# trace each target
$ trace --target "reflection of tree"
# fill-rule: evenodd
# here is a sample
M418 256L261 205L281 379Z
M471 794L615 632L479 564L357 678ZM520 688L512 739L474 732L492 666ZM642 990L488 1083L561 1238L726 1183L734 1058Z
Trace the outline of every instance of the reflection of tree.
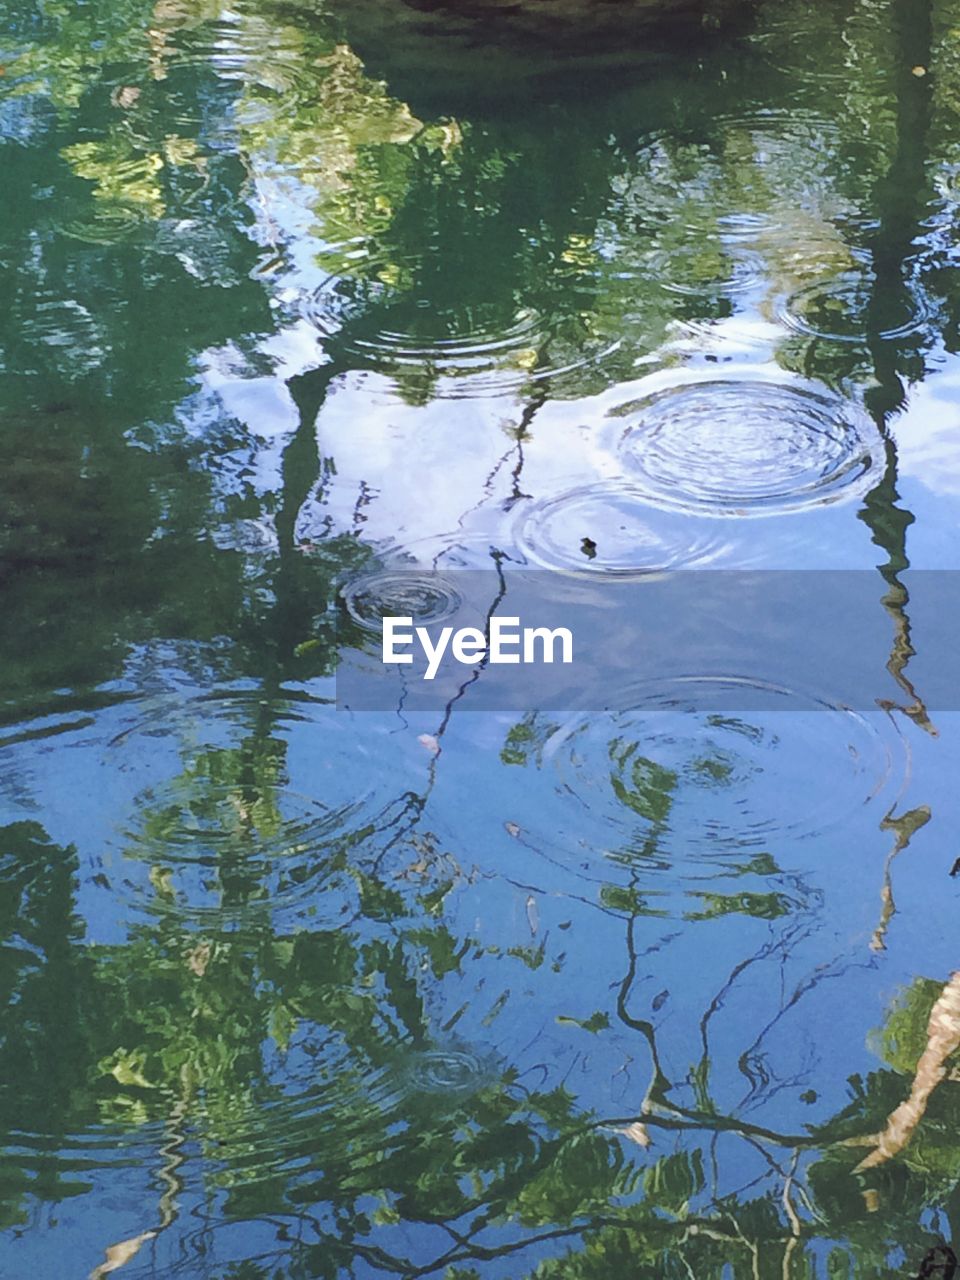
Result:
M893 16L898 40L894 78L897 109L896 149L889 169L877 183L874 200L879 222L870 244L875 284L867 314L867 339L876 383L866 400L886 442L887 466L883 482L866 498L861 516L869 526L875 543L888 554L888 562L880 570L889 589L882 602L894 622L895 636L888 669L911 702L900 710L927 732L936 733L925 706L905 672L913 651L908 613L909 593L900 576L909 566L906 550L906 532L914 517L898 507L896 446L888 431L891 417L904 405L904 390L899 376L897 344L884 337L885 307L903 288L916 256L922 223L929 201L927 181L927 144L930 128L930 94L925 73L931 59L932 22L930 0L898 0ZM908 364L913 377L923 373L915 360Z
M358 1265L382 1274L442 1274L448 1267L473 1269L550 1243L573 1252L540 1264L536 1274L603 1275L631 1260L664 1275L802 1274L807 1247L830 1237L865 1277L883 1276L891 1242L919 1260L937 1241L921 1223L929 1205L951 1203L960 1175L954 1151L958 1096L947 1045L928 1080L937 1080L895 1157L873 1170L866 1201L851 1171L863 1157L863 1135L883 1133L929 1044L941 983L919 983L892 1010L881 1036L886 1066L851 1087L851 1104L817 1129L786 1134L724 1109L710 1091L710 1045L687 1073L696 1097L684 1103L674 1062L669 1073L655 1023L632 1011L634 986L645 970L636 930L648 914L638 878L600 898L625 923L628 966L610 1013L639 1040L650 1063L650 1084L634 1111L612 1116L584 1109L565 1088L530 1089L502 1043L496 1060L458 1040L440 1011L445 988L500 965L549 973L557 941L535 956L504 954L450 930L441 907L452 886L446 861L427 840L400 845L377 871L358 847L348 865L357 891L347 923L277 935L266 909L228 930L214 917L199 929L170 909L119 944L85 944L72 920L76 859L50 845L39 826L19 824L5 831L6 954L16 956L0 1057L4 1079L17 1083L1 1099L5 1123L50 1152L97 1124L143 1136L157 1174L157 1205L144 1209L141 1232L109 1247L129 1252L173 1227L183 1197L186 1134L202 1155L205 1179L223 1194L227 1220L266 1216L301 1222L299 1239L279 1244L269 1274L337 1273ZM191 754L178 783L163 794L204 795L215 780L217 823L225 812L268 826L283 788L282 747L272 737L269 717L235 753ZM650 858L670 813L673 781L632 756L623 805L652 828L635 858ZM715 1141L721 1136L761 1157L766 1173L735 1195L710 1188ZM63 1158L38 1163L39 1183L14 1182L11 1196L74 1194ZM162 865L168 805L141 815L157 865ZM389 1230L399 1223L448 1240L400 1247ZM743 963L721 983L702 1025L745 971ZM447 1085L432 1082L445 1057L454 1065ZM513 735L513 750L534 750L528 733ZM776 874L776 867L756 858L755 874ZM588 1027L602 1037L608 1022L600 1015ZM739 896L736 909L751 913L751 895ZM870 1212L878 1196L886 1217Z
M296 513L336 471L317 442L317 412L341 374L371 366L391 376L411 404L429 400L443 375L442 344L482 329L499 334L526 311L538 318L496 369L522 397L513 497L533 413L550 395L589 391L659 345L673 319L726 320L736 306L719 284L742 260L722 230L734 212L778 218L806 185L831 188L801 216L825 240L823 267L854 264L856 215L876 206L880 224L869 236L873 290L865 342L846 350L784 343L778 357L834 382L876 376L870 408L885 432L932 339L888 340L884 298L904 284L927 202L929 81L912 70L929 59L929 16L922 0L898 0L895 127L852 76L836 154L815 157L803 132L765 158L761 132L722 117L726 94L683 103L642 89L617 103L531 104L529 118L421 122L318 23L298 30L269 11L240 15L263 49L247 63L249 82L213 74L202 57L179 67L177 42L203 50L206 7L175 2L103 10L95 56L86 8L50 43L23 52L24 94L45 84L57 111L83 110L84 134L51 155L26 149L6 187L9 305L2 328L9 361L24 375L9 396L3 557L12 584L2 644L29 689L110 677L131 645L158 635L229 644L213 665L262 679L263 703L237 743L186 758L165 800L138 813L136 853L151 864L158 917L121 943L84 945L75 916L76 857L29 823L5 829L3 929L7 1006L0 1052L0 1119L32 1148L3 1164L11 1223L29 1195L54 1200L92 1185L97 1169L66 1171L68 1138L101 1124L142 1138L157 1174L157 1201L143 1220L143 1236L173 1227L188 1132L228 1219L293 1218L309 1233L235 1275L328 1275L356 1270L463 1277L542 1244L538 1276L688 1275L799 1276L826 1239L836 1241L835 1273L886 1276L892 1242L919 1260L936 1242L924 1211L940 1204L958 1225L957 1088L945 1055L897 1153L853 1178L860 1137L881 1134L915 1087L942 981L918 982L885 1025L897 1048L867 1080L851 1079L849 1104L820 1128L783 1134L719 1103L713 1050L716 1009L745 976L777 961L803 937L805 892L765 854L686 895L684 929L708 930L737 915L770 938L717 982L685 1080L662 1050L662 1033L632 1002L645 963L637 926L661 913L636 865L656 856L677 781L623 741L610 747L616 795L643 834L598 898L604 924L622 930L626 974L611 1003L577 1024L578 1034L633 1034L650 1064L649 1088L626 1116L585 1109L567 1088L530 1089L511 1057L512 1029L496 1061L455 1038L464 1006L445 1010L447 988L469 975L471 1000L497 968L557 986L564 964L556 941L500 954L449 924L444 908L459 875L419 823L425 796L404 796L400 820L341 848L343 926L276 930L263 848L280 826L287 764L275 712L283 680L329 672L334 646L317 625L339 572L368 558L358 528L305 557L296 550ZM268 494L252 487L256 447L230 422L195 435L177 425L200 351L237 341L246 360L275 325L245 229L251 179L297 178L332 275L333 318L315 369L289 384L300 417ZM900 510L893 443L863 517L888 560L882 571L896 636L890 666L920 727L930 723L905 674L911 648L904 574L909 513ZM170 896L165 871L184 811L220 833L225 854L211 869L218 905L201 920ZM881 946L892 908L889 867L930 814L921 805L882 824L893 838L875 944ZM890 56L882 12L870 10L850 39L866 73ZM712 1186L720 1140L763 1163L755 1184ZM277 545L257 554L215 540L231 517L271 525ZM758 235L746 244L778 291L794 284L789 253ZM627 336L606 366L555 379L550 370ZM740 1069L755 1099L761 1029L745 1027ZM34 220L33 197L78 214L68 234ZM510 734L501 760L516 765L537 749L529 722ZM431 1085L433 1053L467 1062L465 1081ZM308 65L309 90L271 94L270 76ZM237 153L208 145L207 128L231 114ZM71 654L25 630L22 617L45 618ZM421 349L417 360L377 343L392 328ZM763 110L790 98L766 80L756 88ZM178 102L187 121L171 128L157 86ZM821 50L826 69L844 69L838 42ZM273 23L290 58L270 66ZM145 56L146 80L125 74ZM660 287L665 263L677 291Z
M931 1180L927 1147L942 1131L944 1151L952 1148L946 1109L952 1115L960 1100L950 1070L960 1038L953 979L951 984L922 983L891 1011L883 1033L882 1052L892 1070L877 1071L865 1084L851 1077L852 1104L835 1117L803 1133L783 1133L748 1119L749 1108L780 1085L770 1077L759 1049L765 1034L836 967L824 964L799 983L767 1027L744 1026L738 1066L751 1087L733 1112L718 1102L711 1088L711 1021L741 985L776 966L809 934L815 917L799 904L814 893L796 877L785 877L768 853L723 868L725 873L773 876L779 889L791 880L793 903L780 892L694 893L705 907L684 917L705 921L732 910L760 919L782 920L757 952L742 959L721 983L701 1016L702 1057L684 1073L668 1069L656 1020L633 1011L646 963L639 936L669 862L660 846L670 821L678 775L639 754L639 746L622 734L609 743L610 787L627 816L635 817L639 834L611 852L610 883L601 886L600 902L626 918L627 969L617 994L617 1020L639 1036L649 1059L649 1082L636 1112L603 1120L612 1131L636 1135L654 1164L643 1174L643 1201L593 1218L576 1250L556 1264L541 1264L535 1274L607 1275L612 1259L640 1258L662 1275L722 1276L731 1265L735 1275L806 1275L808 1253L822 1237L836 1240L837 1267L843 1253L860 1276L887 1276L891 1246L920 1262L939 1242L921 1222L926 1207L950 1203L960 1179L960 1169L953 1164L940 1181ZM720 1136L741 1141L764 1160L769 1171L734 1195L711 1197L704 1171ZM501 759L507 766L538 763L554 726L530 715L508 731ZM923 806L880 824L897 838L887 866L931 816ZM893 907L888 888L884 916L874 940L879 947ZM894 1072L913 1078L912 1089L904 1102ZM676 1202L658 1197L675 1177ZM858 1176L883 1166L883 1175L866 1183ZM664 1155L664 1145L682 1139L682 1146ZM623 884L613 868L622 864L627 874ZM864 1160L864 1146L879 1154ZM712 775L709 759L697 763Z
M77 1127L91 1119L92 1100L74 1069L76 1061L89 1060L90 1043L82 1012L85 992L91 973L90 957L81 946L82 927L74 908L77 861L75 850L52 844L39 824L23 821L0 830L0 874L3 884L1 928L4 1019L0 1031L0 1120L7 1149L16 1143L21 1150L3 1159L4 1221L8 1225L21 1219L20 1201L28 1194L53 1201L88 1191L90 1184L82 1176L67 1177L55 1154L68 1146Z

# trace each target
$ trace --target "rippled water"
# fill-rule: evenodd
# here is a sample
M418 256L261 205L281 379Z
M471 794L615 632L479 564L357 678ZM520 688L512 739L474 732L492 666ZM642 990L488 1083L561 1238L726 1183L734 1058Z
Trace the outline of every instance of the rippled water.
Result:
M883 474L885 454L882 436L860 407L828 392L826 387L745 370L742 377L729 368L722 378L688 380L659 390L617 411L615 448L624 470L653 504L716 515L778 514L863 495L876 487Z
M960 506L957 228L960 162L960 8L951 0L817 7L794 2L427 5L392 0L102 3L2 8L0 467L0 971L5 999L0 1039L0 1273L245 1280L435 1275L446 1280L951 1276L960 1164L955 1001L958 724L947 690ZM405 616L432 638L535 598L562 613L589 604L599 668L550 698L530 668L498 701L495 665L479 658L425 697L406 666L373 711L351 695L379 665L382 617Z
M787 689L756 684L748 679L691 679L661 688L634 688L619 692L615 709L562 726L544 742L542 760L555 773L557 788L575 804L592 811L599 836L609 824L608 841L626 840L633 849L648 844L658 858L685 867L708 855L778 845L817 836L881 794L895 769L902 774L903 764L877 734L876 727L848 709L820 705ZM744 685L765 704L765 710L741 717L726 710ZM790 793L803 798L802 807L783 804Z
M417 575L405 570L366 573L347 583L340 594L350 615L365 630L381 634L383 617L410 616L415 625L436 624L455 616L462 600L455 583L433 575Z
M458 399L503 394L533 382L573 372L597 362L620 346L617 337L595 337L577 316L541 316L534 308L522 306L506 312L502 300L485 298L481 289L474 301L461 301L477 288L474 280L452 273L448 278L442 253L414 262L379 260L367 248L352 251L363 264L363 275L330 276L304 302L303 314L332 348L343 352L355 367L390 375L434 378L434 395Z
M532 563L545 567L601 575L633 576L677 567L708 564L720 549L719 540L685 522L659 518L652 514L649 496L627 478L576 486L539 501L530 500L519 507L517 542Z

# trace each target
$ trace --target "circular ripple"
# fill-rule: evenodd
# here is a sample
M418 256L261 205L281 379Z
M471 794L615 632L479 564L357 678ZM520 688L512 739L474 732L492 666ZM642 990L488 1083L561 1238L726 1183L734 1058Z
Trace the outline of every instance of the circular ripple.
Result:
M130 817L119 825L103 856L103 870L111 892L149 914L222 921L294 909L336 920L356 911L356 885L348 868L377 854L386 839L397 839L398 825L425 785L426 766L413 748L390 734L388 725L365 724L363 734L350 717L326 704L291 695L265 700L248 693L199 698L161 709L115 736L110 747L136 789L131 791Z
M926 312L920 299L904 286L893 296L881 296L875 315L871 316L874 282L869 274L845 273L830 280L814 282L793 294L784 305L781 318L793 330L807 335L843 343L863 343L869 336L890 340L907 336L921 327L926 319Z
M437 1049L419 1053L410 1065L408 1078L412 1086L420 1090L450 1094L458 1094L473 1089L487 1074L481 1061L475 1054L466 1051L450 1049Z
M768 380L745 372L744 376L684 383L665 388L616 412L625 422L617 427L614 445L626 473L650 501L666 508L716 516L751 516L783 514L862 496L881 480L884 464L884 444L875 426L860 409L817 384Z
M143 214L130 206L112 204L85 208L83 212L57 224L57 230L64 236L90 244L105 246L116 244L132 239L144 226Z
M722 549L715 536L691 525L690 520L654 509L644 495L623 482L609 481L574 488L523 507L516 539L527 560L547 568L618 577L639 576L683 565L703 565L718 555Z
M218 1149L229 1180L248 1185L283 1174L295 1181L322 1170L326 1176L343 1165L354 1167L360 1155L382 1158L386 1151L397 1152L416 1144L419 1125L436 1119L438 1108L455 1110L494 1074L471 1052L447 1049L412 1052L405 1046L389 1045L386 1035L374 1049L377 1063L331 1034L327 1027L304 1021L284 1055L282 1087L262 1085L248 1112L235 1115L219 1137ZM375 995L362 987L345 995L355 1020L364 1007L372 1021L379 1024Z
M16 1102L4 1099L7 1130L5 1141L5 1175L11 1194L17 1191L26 1197L42 1183L45 1196L54 1199L84 1195L96 1178L107 1179L128 1170L146 1172L156 1168L157 1153L170 1139L163 1122L155 1118L144 1120L142 1112L161 1108L142 1102L139 1122L132 1129L129 1123L99 1124L92 1120L82 1129L96 1105L89 1092L84 1097L82 1077L73 1085L78 1096L70 1098L46 1128L38 1128L38 1119L51 1110L49 1077L40 1072L33 1079L47 1083L43 1090L32 1081L24 1081L18 1086ZM136 1171L128 1175L132 1182L140 1175ZM68 1119L62 1114L69 1106Z
M391 264L378 269L376 261L352 244L348 257L364 258L364 275L332 274L303 301L302 312L321 335L362 367L402 379L425 377L439 381L434 394L448 399L500 393L532 381L563 375L597 362L620 347L620 338L591 337L577 317L550 318L527 306L506 312L500 302L451 303L438 300L463 293L448 280L438 282L426 261L406 263L399 271Z
M668 868L718 854L773 848L785 841L810 838L831 829L876 797L895 776L894 752L868 720L848 708L778 686L740 677L689 677L633 687L614 710L579 717L547 735L537 760L553 774L556 794L575 810L567 829L570 835L578 831L577 811L585 824L586 840L609 854Z
M408 570L386 570L356 578L340 591L349 615L366 631L381 633L383 617L411 617L415 626L439 623L455 615L462 605L462 597L450 581L438 575Z
M870 27L875 19L868 9L844 11L827 7L812 11L808 5L782 4L766 13L758 29L746 37L747 43L758 51L772 67L799 83L818 86L849 85L854 77L873 95L882 94L891 72L884 60L858 54L861 48L869 48L874 37Z
M329 72L321 60L307 56L301 33L292 34L273 24L266 26L255 14L237 15L231 19L209 22L195 28L168 33L157 32L159 47L149 66L133 68L124 76L104 83L113 93L112 106L117 109L117 89L139 89L138 96L120 104L134 116L161 111L166 123L224 127L213 119L208 100L211 81L232 89L235 84L243 90L238 101L233 90L232 111L240 118L255 122L258 99L272 114L294 112L305 102L317 102L319 81Z
M29 341L45 348L49 358L74 376L91 372L102 364L107 354L106 339L97 321L88 309L72 299L38 298L31 314L25 315L21 323L21 332Z
M639 223L659 230L666 218L672 226L710 238L719 230L725 241L746 242L763 233L776 233L778 220L774 212L741 208L729 182L730 163L735 163L747 173L753 165L787 164L782 175L778 166L778 179L785 177L792 186L813 179L818 190L827 180L817 181L815 175L823 171L823 156L832 154L838 135L836 122L811 112L770 110L737 116L713 116L703 122L698 136L680 136L668 131L650 133L637 150L630 178L619 194L624 205Z
M764 263L760 255L720 244L706 243L654 252L649 263L649 269L665 291L689 297L720 298L748 291L764 279L765 271Z

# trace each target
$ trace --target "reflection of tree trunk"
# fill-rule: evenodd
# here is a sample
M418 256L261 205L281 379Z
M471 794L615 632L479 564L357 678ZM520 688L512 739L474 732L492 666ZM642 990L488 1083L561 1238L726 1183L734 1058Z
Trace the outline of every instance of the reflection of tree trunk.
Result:
M324 604L310 588L316 579L304 557L297 550L295 536L297 516L318 480L320 459L316 436L317 417L333 380L342 371L335 361L320 369L291 380L289 388L300 413L299 426L283 453L281 502L276 517L276 530L278 543L278 566L274 586L276 600L273 631L274 659L278 671L282 669L296 645L311 635L314 617Z
M870 949L874 951L885 950L885 937L896 909L892 885L892 863L909 845L912 836L930 820L931 812L928 806L922 805L909 811L898 818L892 818L892 811L881 823L881 830L895 832L895 843L884 864L883 881L881 888L881 913L879 921L870 942Z
M889 1116L886 1127L874 1140L876 1148L855 1167L857 1173L882 1164L900 1152L910 1140L925 1112L931 1095L947 1074L946 1061L960 1045L960 973L954 973L946 984L931 1011L928 1024L926 1046L918 1062L909 1097Z
M878 385L867 399L871 409L881 427L903 404L903 388L899 377L897 344L879 336L889 325L884 316L888 300L898 298L927 204L926 167L930 114L930 81L926 73L929 66L932 38L931 0L893 0L892 13L897 63L894 72L896 103L896 148L890 167L874 188L874 202L879 224L869 242L875 281L868 317L868 341Z
M932 38L931 0L894 0L892 10L897 60L895 71L897 142L892 164L875 189L874 198L879 224L870 242L874 278L873 291L868 314L868 342L877 385L867 394L867 404L886 442L887 464L883 480L867 497L861 517L870 529L874 543L885 551L889 560L880 570L889 589L881 601L894 623L894 641L887 669L910 700L903 713L928 732L935 732L925 706L905 673L913 653L907 609L909 594L898 575L910 565L906 552L906 530L915 517L898 506L896 445L887 432L890 418L904 406L904 390L900 375L897 344L881 335L888 326L884 318L888 300L897 299L904 286L906 266L912 255L926 205L926 157L930 118L929 67Z
M915 521L912 513L898 506L896 445L886 433L886 420L881 417L876 421L884 432L887 460L884 477L866 498L860 516L871 530L872 539L888 556L887 563L878 567L888 589L880 601L893 622L894 635L887 668L909 701L899 709L920 728L936 737L937 731L930 718L925 704L907 675L907 667L915 652L911 637L911 625L908 614L909 592L898 575L910 566L906 551L906 530ZM886 700L882 705L890 711L897 704Z

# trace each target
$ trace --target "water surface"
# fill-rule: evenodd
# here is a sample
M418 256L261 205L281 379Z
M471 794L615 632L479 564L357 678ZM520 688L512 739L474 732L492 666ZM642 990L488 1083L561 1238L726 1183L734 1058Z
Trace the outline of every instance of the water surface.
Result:
M0 1268L4 1275L252 1280L435 1275L450 1280L945 1276L960 1217L960 1019L944 990L957 961L959 720L924 698L923 655L954 626L947 609L911 610L911 574L956 568L960 520L960 5L951 0L687 7L664 22L606 13L586 31L576 6L467 16L441 7L278 0L70 0L2 5L0 307L0 671L0 964L4 1009L0 1038ZM687 670L681 680L646 680L641 654L621 662L601 707L471 711L471 689L435 712L337 708L337 666L369 651L384 608L439 622L456 610L465 569L642 587L652 570L846 570L871 583L874 701L856 706L831 670ZM935 1007L942 1079L887 1152L877 1137L912 1089Z

